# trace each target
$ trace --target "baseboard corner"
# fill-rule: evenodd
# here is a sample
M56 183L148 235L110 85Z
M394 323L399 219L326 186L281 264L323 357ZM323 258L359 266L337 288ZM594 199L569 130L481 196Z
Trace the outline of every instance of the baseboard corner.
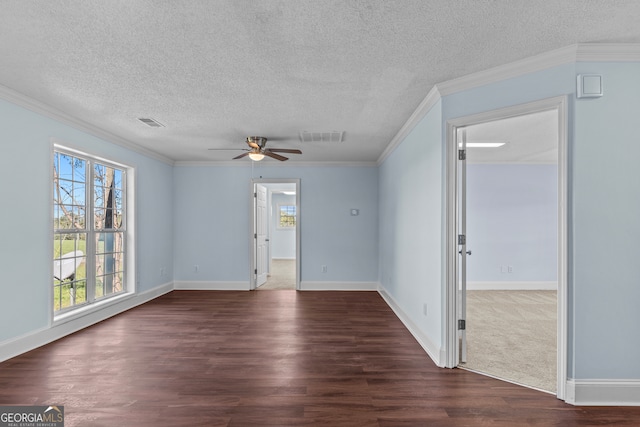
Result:
M300 290L307 291L377 291L378 287L378 282L346 282L328 281L324 282L316 281L304 281L300 283Z
M249 282L239 281L174 281L174 290L210 290L243 291L250 291L250 286Z
M175 287L172 281L143 292L127 295L116 301L107 301L104 305L69 318L57 321L49 326L9 340L0 344L0 362L7 360L30 351L88 327L150 301L172 291Z
M432 342L430 338L421 331L418 327L400 307L390 294L386 292L383 286L379 285L377 290L383 299L409 331L431 359L439 367L444 367L444 362L446 359L446 353L444 349Z
M568 379L566 385L565 402L577 406L640 406L640 379L617 379L611 380L599 379L582 380L584 379Z

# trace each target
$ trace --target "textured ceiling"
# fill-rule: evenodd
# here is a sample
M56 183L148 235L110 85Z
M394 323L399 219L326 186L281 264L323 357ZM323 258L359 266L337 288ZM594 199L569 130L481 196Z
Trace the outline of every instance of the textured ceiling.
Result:
M6 0L0 1L0 84L72 116L177 161L227 160L239 153L206 150L210 148L245 148L243 140L248 134L282 138L268 146L303 149L304 155L291 155L292 161L375 161L435 84L577 43L640 42L640 2L635 0L517 0L319 1L315 0L255 1L62 0L58 1ZM335 131L345 131L343 143L300 143L299 131ZM137 121L138 117L151 117L166 125L154 130Z

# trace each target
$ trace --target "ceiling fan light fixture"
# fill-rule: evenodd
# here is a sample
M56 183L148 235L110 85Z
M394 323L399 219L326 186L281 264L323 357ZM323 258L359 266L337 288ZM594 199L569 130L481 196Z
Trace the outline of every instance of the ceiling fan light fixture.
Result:
M260 161L264 159L265 155L261 153L253 153L253 152L248 154L249 158L254 161Z

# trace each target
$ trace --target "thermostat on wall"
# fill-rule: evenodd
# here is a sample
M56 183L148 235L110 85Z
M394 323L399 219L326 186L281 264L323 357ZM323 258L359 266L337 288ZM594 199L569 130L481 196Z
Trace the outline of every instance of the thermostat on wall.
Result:
M359 214L359 209L351 209L350 212L351 216L358 216Z
M577 98L594 98L603 96L602 77L601 75L589 74L579 74L577 77Z

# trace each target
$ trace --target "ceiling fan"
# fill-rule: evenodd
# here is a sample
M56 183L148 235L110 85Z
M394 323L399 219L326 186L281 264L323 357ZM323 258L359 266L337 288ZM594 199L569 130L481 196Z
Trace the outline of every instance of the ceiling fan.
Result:
M248 149L232 149L235 150L242 150L246 152L233 158L233 160L242 158L247 156L254 161L260 161L266 156L282 161L288 160L288 158L275 153L281 153L302 154L301 150L297 149L266 148L267 138L259 136L248 136L245 141L250 148ZM227 149L208 149L211 150L229 150Z

